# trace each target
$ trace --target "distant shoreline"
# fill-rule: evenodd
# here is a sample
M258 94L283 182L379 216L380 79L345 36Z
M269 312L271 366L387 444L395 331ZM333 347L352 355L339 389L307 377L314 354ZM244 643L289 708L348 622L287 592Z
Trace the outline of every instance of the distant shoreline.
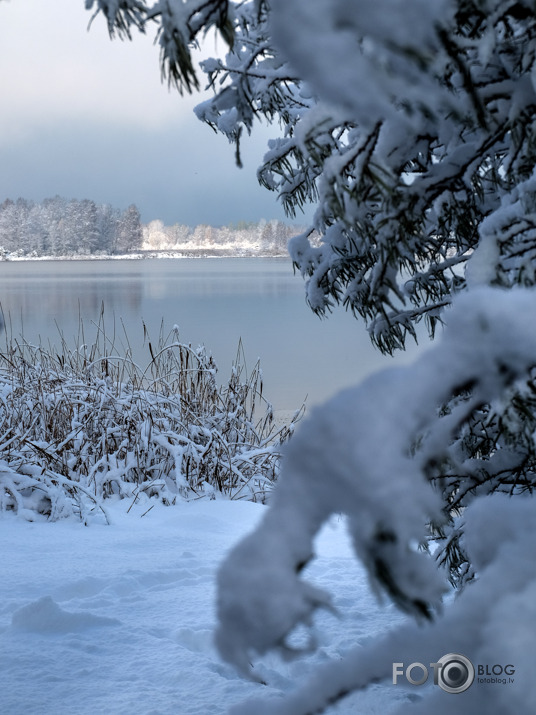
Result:
M213 258L289 258L289 253L234 253L225 249L209 251L201 248L187 250L137 251L132 253L115 255L109 254L66 255L62 256L47 255L39 256L25 256L9 255L0 259L0 263L15 262L64 261L85 261L124 260L171 259Z

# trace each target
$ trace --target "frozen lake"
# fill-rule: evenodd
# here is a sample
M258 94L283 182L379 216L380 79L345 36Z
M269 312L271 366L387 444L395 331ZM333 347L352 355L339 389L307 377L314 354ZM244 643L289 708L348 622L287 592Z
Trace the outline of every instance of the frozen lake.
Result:
M277 411L297 408L306 396L308 405L319 403L343 387L355 383L381 366L392 364L394 360L382 356L371 346L363 324L340 308L325 320L315 316L305 303L303 281L299 275L294 275L289 259L206 258L202 259L158 259L136 260L0 262L0 301L8 332L17 337L22 333L29 342L43 341L58 344L60 329L69 345L75 346L80 316L84 322L86 342L95 335L95 325L103 304L107 331L124 341L123 324L136 359L145 365L150 358L142 349L143 340L142 319L147 324L153 342L157 338L162 320L166 331L178 324L182 341L195 345L204 344L214 357L223 377L227 376L241 337L249 369L260 358L264 376L265 394ZM410 352L397 360L409 358L415 351L412 346ZM0 350L5 344L3 334L0 339Z

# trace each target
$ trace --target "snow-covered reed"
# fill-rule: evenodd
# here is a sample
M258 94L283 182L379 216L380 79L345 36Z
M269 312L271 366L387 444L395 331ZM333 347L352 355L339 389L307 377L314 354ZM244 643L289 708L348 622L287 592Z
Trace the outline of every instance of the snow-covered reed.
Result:
M227 381L218 385L216 363L203 347L195 348L180 341L176 325L167 336L161 328L158 340L154 344L143 324L148 363L144 369L133 361L129 343L124 351L117 351L115 337L107 335L100 320L95 339L87 345L82 324L77 345L71 349L62 336L60 350L7 337L0 353L0 510L14 510L28 519L56 519L74 514L86 521L97 513L106 518L106 499L124 498L151 506L155 499L168 505L180 498L224 497L264 502L278 474L281 446L289 437L303 412L303 407L283 426L275 424L271 405L263 395L262 374L259 363L247 375L241 344Z

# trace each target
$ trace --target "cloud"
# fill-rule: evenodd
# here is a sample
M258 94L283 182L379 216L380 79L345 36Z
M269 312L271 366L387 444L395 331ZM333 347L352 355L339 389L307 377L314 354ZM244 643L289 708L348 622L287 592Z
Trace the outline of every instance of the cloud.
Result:
M193 116L193 108L204 96L183 97L160 82L159 52L149 37L136 36L133 42L111 41L102 17L97 17L88 33L87 28L91 16L81 0L12 0L0 0L0 94L3 104L0 116L0 199L22 197L38 201L57 194L70 198L89 198L123 208L136 202L145 221L159 217L167 223L210 223L217 226L231 221L285 218L275 196L258 186L256 172L266 148L267 137L277 135L278 130L259 127L252 137L243 140L244 170L235 168L233 150L224 137L215 134Z
M276 202L276 195L258 186L255 170L262 157L262 148L258 142L244 140L244 169L238 169L234 163L234 148L192 116L188 123L180 127L168 126L157 129L140 128L132 125L121 126L85 121L74 123L64 121L49 125L27 135L23 141L0 146L0 199L23 197L37 201L57 194L70 198L88 198L122 208L134 203L140 208L144 222L160 217L166 223L223 225L236 220L256 221L262 218L284 218L283 210Z
M41 0L17 0L17 2L0 2L0 62L4 70L0 77L0 90L4 103L0 124L0 142L22 136L37 123L63 120L68 117L75 121L85 119L150 128L158 128L187 116L199 99L195 97L182 98L160 81L159 54L150 37L137 34L132 42L110 39L102 17L97 17L88 31L91 14L83 8L83 3L70 0L54 0L53 4Z

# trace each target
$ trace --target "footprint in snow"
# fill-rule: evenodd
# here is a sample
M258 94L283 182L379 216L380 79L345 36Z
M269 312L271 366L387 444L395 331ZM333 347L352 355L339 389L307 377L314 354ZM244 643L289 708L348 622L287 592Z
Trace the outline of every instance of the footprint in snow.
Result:
M68 612L62 609L50 596L46 596L19 609L12 614L12 628L31 632L52 634L57 633L79 632L90 628L121 625L120 620L94 615L87 612Z
M176 643L193 652L206 653L214 650L213 639L214 635L213 630L205 629L196 630L188 628L183 628L174 632L173 637Z

